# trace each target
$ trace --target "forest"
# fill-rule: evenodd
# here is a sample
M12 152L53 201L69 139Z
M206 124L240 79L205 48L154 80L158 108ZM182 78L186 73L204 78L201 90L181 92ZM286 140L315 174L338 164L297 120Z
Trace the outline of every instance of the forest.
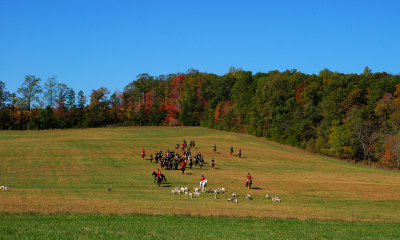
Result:
M51 76L45 81L33 75L26 75L16 93L7 91L6 83L0 80L0 130L31 130L98 127L109 126L198 126L250 134L324 155L392 168L400 168L400 76L381 72L372 73L371 69L366 66L362 74L345 74L324 69L318 75L302 73L296 70L260 72L255 73L232 67L222 76L190 69L185 73L151 76L147 74L140 74L121 91L111 93L105 86L92 90L88 96L82 91L77 92L66 84L58 82L56 76Z

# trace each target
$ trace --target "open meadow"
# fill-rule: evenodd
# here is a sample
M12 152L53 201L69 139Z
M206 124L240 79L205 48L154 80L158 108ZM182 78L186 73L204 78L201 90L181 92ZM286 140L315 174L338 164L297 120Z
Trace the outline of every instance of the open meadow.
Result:
M102 218L97 214L115 214L119 215L134 214L193 217L228 216L266 218L291 218L310 221L306 222L287 220L300 224L323 224L327 220L346 225L346 221L379 222L400 222L400 172L367 167L313 154L294 148L277 144L264 139L242 134L224 132L198 127L123 127L117 128L83 129L36 131L0 131L0 185L8 186L8 191L0 191L0 222L12 222L24 216L28 219L36 216L39 219L52 218L41 214L56 214L56 219L72 218L77 214L83 218ZM140 158L140 150L146 148L146 159L156 151L171 149L183 140L195 140L196 148L192 153L202 152L205 159L205 166L202 170L197 166L187 170L183 176L181 171L163 170L169 183L157 187L151 175L160 165ZM208 178L208 188L226 187L227 192L215 199L213 194L206 193L196 198L192 198L170 193L174 187L197 187L202 173ZM253 189L246 189L245 181L248 171L254 176ZM229 148L232 144L235 151L241 146L243 153L242 158L230 155ZM280 197L283 202L275 203L265 197L266 193ZM228 202L233 191L239 195L239 203ZM213 157L216 163L215 170L211 169L209 163ZM253 196L254 200L247 200L243 197L248 193ZM257 221L252 218L239 218L245 221ZM217 144L216 154L212 150L212 144ZM243 235L243 238L254 238L249 235ZM211 222L220 218L209 218ZM286 220L267 220L273 222ZM112 191L106 190L112 185ZM59 214L74 214L64 216Z

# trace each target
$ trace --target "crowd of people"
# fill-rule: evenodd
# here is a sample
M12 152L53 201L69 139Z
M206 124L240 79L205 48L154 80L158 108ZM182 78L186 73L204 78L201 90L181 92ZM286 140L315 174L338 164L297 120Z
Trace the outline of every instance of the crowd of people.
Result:
M192 156L191 149L195 149L195 144L194 140L190 140L190 144L188 145L184 138L180 146L177 142L174 150L167 149L167 151L163 154L162 150L155 152L154 158L155 162L160 164L160 168L157 170L156 174L156 178L161 177L161 173L160 169L169 170L181 170L183 175L186 169L186 163L191 170L193 166L199 166L200 169L202 169L205 163L203 155L199 151L194 157L194 162ZM252 182L252 178L249 172L246 179L246 187L251 187ZM215 169L215 161L213 157L210 163L211 169ZM141 149L141 156L143 160L146 155L145 150ZM217 148L215 143L212 147L213 152L216 153ZM242 150L239 148L237 157L241 157ZM232 156L234 151L232 145L230 148L230 153ZM205 178L202 174L200 183L204 182ZM150 157L150 161L153 162L153 156L151 153Z

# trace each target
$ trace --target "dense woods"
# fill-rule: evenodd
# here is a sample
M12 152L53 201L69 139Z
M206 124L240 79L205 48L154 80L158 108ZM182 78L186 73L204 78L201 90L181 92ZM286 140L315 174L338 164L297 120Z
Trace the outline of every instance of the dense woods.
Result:
M88 97L81 91L77 92L63 83L59 83L54 76L48 78L45 82L33 75L27 75L16 93L7 92L6 84L0 80L0 129L9 130L98 127L112 125L168 125L203 126L222 130L247 133L322 154L394 168L400 168L400 76L384 73L373 73L367 66L362 74L344 74L324 69L317 75L304 74L295 70L281 72L255 73L232 68L225 75L221 76L190 69L185 73L156 76L141 74L121 91L112 93L104 87L92 90Z

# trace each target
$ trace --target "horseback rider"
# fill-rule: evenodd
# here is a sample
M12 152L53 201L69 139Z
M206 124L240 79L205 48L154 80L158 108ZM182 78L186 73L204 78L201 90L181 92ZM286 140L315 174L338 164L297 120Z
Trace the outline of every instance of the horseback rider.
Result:
M242 149L241 151L241 147L238 151L238 156L241 157Z
M214 144L213 146L213 150L215 153L216 149L216 144Z
M200 183L201 183L205 180L207 179L203 176L205 175L202 175L201 178Z
M203 174L200 181L200 187L204 193L205 189L206 191L207 181L206 179Z
M210 164L212 169L214 169L215 163L214 159L213 158Z
M234 150L233 149L232 145L230 148L230 154L232 155Z
M156 173L155 179L157 183L157 184L160 188L160 186L164 177L161 173L159 169L158 169ZM154 171L153 174L154 176Z
M199 159L200 164L199 165L201 169L202 169L202 168L204 164L204 159L202 155L200 155L200 161Z
M251 185L252 179L252 177L250 173L247 174L246 187L249 185Z
M186 163L187 162L183 161L182 160L181 165L182 174L184 174L185 169L186 165Z
M191 156L188 157L189 161L189 165L190 169L192 169L193 163Z
M142 160L143 158L144 160L145 155L145 151L143 147L141 151Z

